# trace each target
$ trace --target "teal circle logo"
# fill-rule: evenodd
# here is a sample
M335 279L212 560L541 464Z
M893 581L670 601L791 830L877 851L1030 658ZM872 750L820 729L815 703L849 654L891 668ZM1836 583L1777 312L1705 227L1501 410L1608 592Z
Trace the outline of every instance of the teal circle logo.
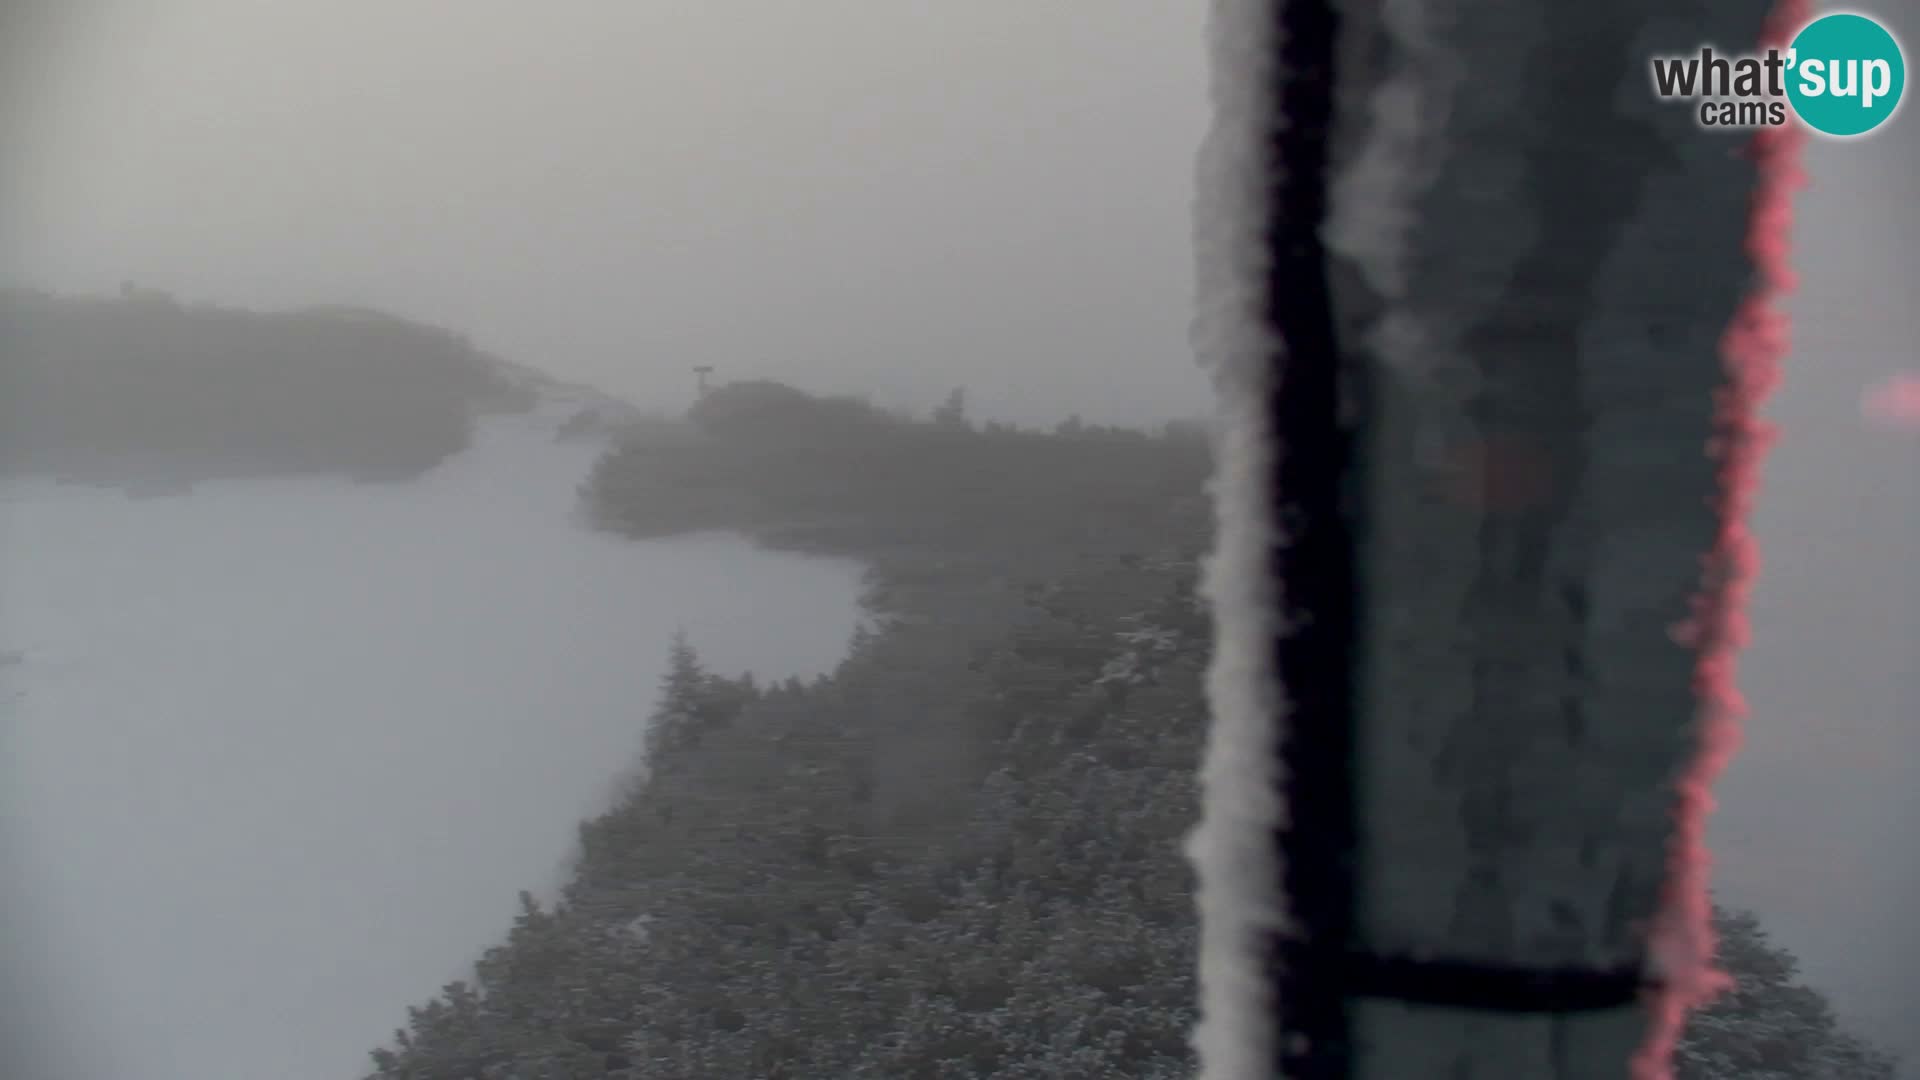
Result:
M1824 134L1844 137L1865 134L1885 122L1897 109L1903 93L1905 72L1902 51L1891 33L1874 20L1858 14L1838 13L1820 17L1803 28L1790 44L1787 95L1796 113L1807 125Z

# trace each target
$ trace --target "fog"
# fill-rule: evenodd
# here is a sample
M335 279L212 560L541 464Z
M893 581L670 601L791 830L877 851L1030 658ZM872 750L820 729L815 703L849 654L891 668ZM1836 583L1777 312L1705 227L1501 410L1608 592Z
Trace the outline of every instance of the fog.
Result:
M104 0L0 24L7 171L0 192L0 280L107 293L129 280L188 299L267 307L364 304L449 327L506 358L668 411L693 400L693 365L925 410L961 385L975 414L1027 423L1163 420L1209 407L1189 346L1193 151L1205 122L1203 5L1150 0L586 4ZM834 663L853 618L850 566L777 557L716 537L647 545L590 534L567 520L591 448L553 444L504 422L419 485L385 489L321 480L215 484L186 499L136 501L37 482L7 489L0 570L8 751L7 824L33 843L32 892L8 879L8 934L53 926L34 969L50 989L19 1006L95 1056L77 1076L205 1077L211 1059L252 1075L342 1077L425 995L504 930L516 889L554 880L574 827L630 753L672 628L683 625L721 670L814 671ZM1920 998L1908 901L1920 893L1920 683L1919 438L1866 430L1857 411L1864 386L1916 367L1919 123L1910 104L1889 132L1857 143L1814 143L1799 208L1797 324L1756 524L1765 559L1742 678L1753 713L1712 827L1722 899L1753 908L1850 1020L1877 1039L1920 1057L1903 1005Z
M437 4L232 0L173 5L111 0L28 21L30 107L16 110L4 269L50 287L113 291L124 278L184 296L264 306L360 301L458 328L484 347L618 394L684 405L694 389L688 366L711 363L723 378L769 377L926 409L963 384L978 412L1049 424L1074 411L1093 421L1197 414L1207 402L1188 347L1192 154L1205 117L1200 6L1115 0L1092 12L1082 2L705 4L686 1L529 7L507 0Z
M590 532L570 520L574 489L597 447L553 443L549 421L496 420L477 447L413 484L391 486L283 479L205 484L191 497L145 499L33 480L0 486L0 684L5 866L6 953L18 958L34 939L32 967L8 972L58 1065L37 1076L8 1055L12 1080L243 1077L333 1080L365 1073L366 1054L442 983L458 978L511 921L521 888L546 896L558 883L580 819L601 810L633 765L673 632L683 630L715 668L773 679L822 672L838 661L854 621L858 566L761 552L737 539L702 537L642 544Z
M1799 291L1789 302L1795 341L1770 411L1780 437L1765 464L1755 524L1763 561L1751 611L1753 634L1740 679L1752 710L1743 749L1718 787L1722 804L1712 827L1717 880L1725 897L1755 907L1844 1012L1919 1062L1920 1040L1907 1016L1920 996L1920 942L1910 911L1920 892L1920 848L1911 835L1920 812L1920 664L1920 433L1878 430L1861 423L1861 392L1895 374L1920 370L1920 311L1912 301L1920 260L1920 219L1910 213L1920 159L1920 131L1905 110L1892 130L1859 143L1814 141L1808 150L1808 186L1798 199L1795 238Z

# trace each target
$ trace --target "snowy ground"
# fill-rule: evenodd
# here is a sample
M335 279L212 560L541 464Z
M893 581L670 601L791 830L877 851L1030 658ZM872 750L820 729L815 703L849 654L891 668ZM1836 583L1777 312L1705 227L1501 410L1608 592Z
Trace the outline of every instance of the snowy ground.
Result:
M507 927L518 889L556 883L578 819L594 810L633 753L672 631L682 626L715 666L776 677L826 669L838 659L856 617L857 567L767 553L725 536L639 544L588 533L570 519L575 487L597 448L554 442L546 417L490 420L477 446L414 484L376 487L315 478L206 484L189 497L142 499L31 480L0 485L0 956L13 977L10 1017L62 1042L58 1080L346 1080L363 1072L366 1052ZM11 1080L42 1080L6 1046Z

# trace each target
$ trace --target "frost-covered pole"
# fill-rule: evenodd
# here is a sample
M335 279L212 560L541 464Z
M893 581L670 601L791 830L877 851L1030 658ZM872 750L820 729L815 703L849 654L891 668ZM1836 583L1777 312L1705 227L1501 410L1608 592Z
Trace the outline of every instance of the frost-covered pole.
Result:
M1778 149L1783 135L1701 131L1690 109L1652 95L1649 60L1700 48L1742 53L1789 28L1760 1L1607 3L1214 0L1214 124L1202 152L1197 230L1200 281L1194 344L1221 389L1220 537L1207 582L1218 625L1204 819L1191 844L1200 875L1203 1080L1610 1078L1661 1076L1675 1002L1705 985L1696 786L1722 749L1730 604L1747 567L1737 518L1756 437L1749 411L1764 378L1722 346L1769 349L1751 232L1782 227L1755 198L1778 194L1752 149Z

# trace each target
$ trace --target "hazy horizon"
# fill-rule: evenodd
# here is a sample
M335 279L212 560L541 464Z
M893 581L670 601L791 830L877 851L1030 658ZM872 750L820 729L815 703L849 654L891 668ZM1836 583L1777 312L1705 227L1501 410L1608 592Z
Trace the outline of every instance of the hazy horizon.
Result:
M114 291L124 279L194 300L272 307L359 303L454 328L504 358L650 405L672 407L691 398L693 364L714 364L719 378L769 377L924 410L963 384L977 413L1022 422L1159 420L1203 411L1208 388L1189 358L1191 164L1205 121L1202 9L1143 0L1114 0L1094 18L1075 0L964 5L828 3L743 9L680 3L529 9L501 0L461 4L457 21L436 5L223 0L163 8L115 0L54 16L16 17L35 94L18 116L0 279L61 290Z

